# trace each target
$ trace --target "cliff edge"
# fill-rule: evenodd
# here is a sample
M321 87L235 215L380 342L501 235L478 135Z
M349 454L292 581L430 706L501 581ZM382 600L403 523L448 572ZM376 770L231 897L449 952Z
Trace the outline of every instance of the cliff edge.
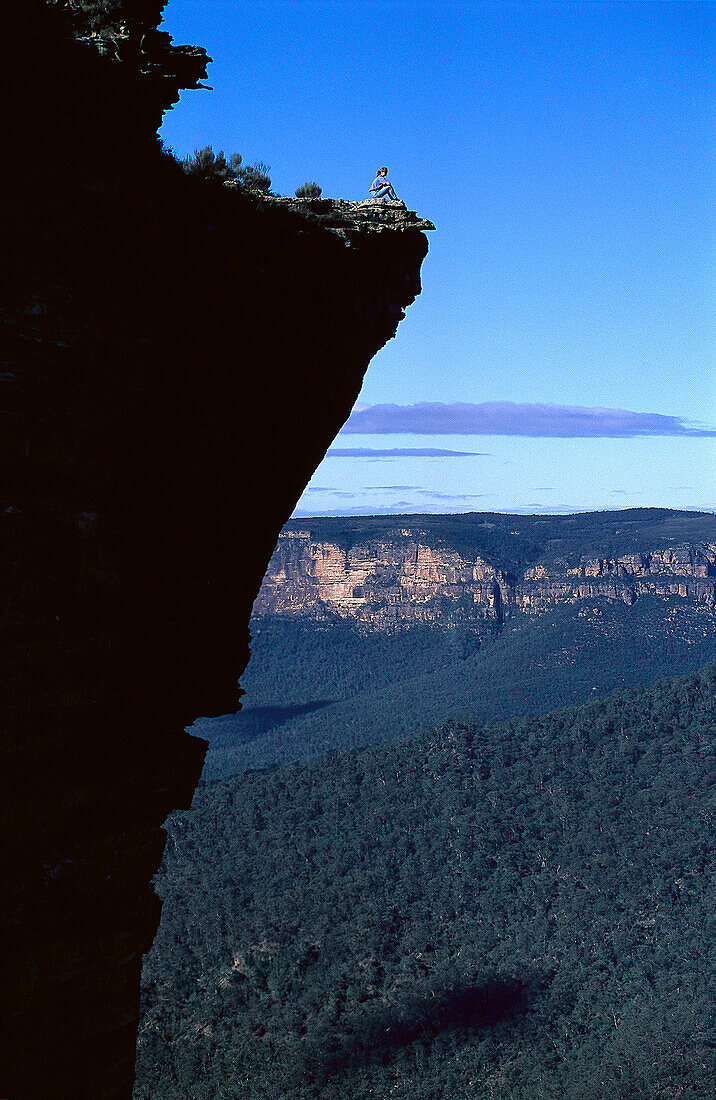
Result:
M499 625L507 618L522 613L540 615L560 604L597 600L620 601L630 606L642 596L689 599L707 608L716 608L716 543L705 538L639 553L629 552L603 557L580 556L573 562L555 553L538 554L534 563L515 572L499 565L499 558L489 562L478 552L460 551L441 545L434 532L404 526L412 517L399 517L394 528L377 536L365 519L363 537L348 547L341 545L340 538L315 539L294 520L281 534L252 612L256 616L305 617L316 620L347 620L368 631L389 632L419 623L474 626ZM514 516L513 522L525 524L524 517ZM475 529L479 531L480 517L475 517ZM339 535L341 520L333 521ZM712 540L716 526L712 521Z
M204 743L181 732L197 715L237 709L237 679L247 662L249 614L281 527L354 403L370 358L390 339L417 293L429 222L376 227L355 220L336 234L318 213L260 200L188 178L162 153L155 135L156 123L183 86L198 86L208 60L202 51L153 37L164 4L142 0L99 4L11 0L1 13L12 161L3 177L2 438L5 496L2 506L4 632L3 835L9 840L4 885L5 1002L13 1016L4 1026L0 1095L20 1098L129 1098L132 1086L141 958L155 933L160 905L150 886L166 841L162 823L170 809L189 804L202 766Z

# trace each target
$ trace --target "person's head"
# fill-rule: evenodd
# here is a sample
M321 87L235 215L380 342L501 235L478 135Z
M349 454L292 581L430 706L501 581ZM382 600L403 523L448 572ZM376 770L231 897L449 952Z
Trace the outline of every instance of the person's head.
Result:
M388 172L388 168L386 167L380 167L377 171L377 175L382 176L387 176Z

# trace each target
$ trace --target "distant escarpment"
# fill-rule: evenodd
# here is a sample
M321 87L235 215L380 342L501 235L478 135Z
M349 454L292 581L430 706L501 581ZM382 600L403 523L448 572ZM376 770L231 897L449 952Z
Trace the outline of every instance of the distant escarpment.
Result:
M195 47L176 47L156 29L163 5L157 0L93 2L6 0L2 12L7 162L2 172L2 285L3 623L3 834L9 848L3 882L4 999L14 1018L3 1027L0 1095L34 1100L126 1098L131 1094L141 959L156 930L160 906L149 884L161 860L167 812L189 804L202 766L204 743L181 732L197 715L237 710L237 680L248 659L248 618L279 531L356 399L370 358L395 332L404 310L418 294L427 238L417 220L350 228L188 177L159 148L154 129L182 86L197 87L205 72L206 54Z
M541 614L558 604L605 599L631 604L644 595L690 599L713 608L716 604L716 519L709 539L709 517L704 517L704 538L673 544L677 536L667 536L672 545L660 545L648 550L586 555L572 549L566 556L554 548L564 516L538 522L551 525L550 537L535 541L535 517L500 516L504 546L480 550L485 523L493 532L497 525L479 515L463 519L460 550L448 545L435 516L427 529L418 524L407 526L411 517L405 517L376 536L367 518L347 545L341 529L343 521L334 520L334 539L329 538L331 521L323 520L323 537L316 538L296 521L283 530L254 608L254 615L307 616L321 620L341 617L373 630L391 630L417 623L494 625L517 613ZM590 537L599 540L599 522L614 525L616 514L604 513L601 521L595 519ZM525 544L525 531L532 540L531 546L520 545L521 568L515 569L515 543ZM648 529L646 515L642 539L664 535ZM471 538L476 545L471 552L467 545Z

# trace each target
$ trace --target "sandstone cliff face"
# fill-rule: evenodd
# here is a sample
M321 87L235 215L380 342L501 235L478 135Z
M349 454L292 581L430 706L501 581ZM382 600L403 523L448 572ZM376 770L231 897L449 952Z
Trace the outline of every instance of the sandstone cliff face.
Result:
M662 574L669 575L679 575L705 578L714 575L714 545L703 544L696 546L684 546L661 550L655 550L648 554L628 554L615 559L594 559L586 560L578 566L567 570L570 575L588 577L616 576L621 577L639 577Z
M337 543L313 541L309 532L293 529L282 532L254 608L254 615L306 615L318 618L339 616L375 630L388 630L421 622L498 623L515 612L540 614L556 604L604 598L632 603L642 595L677 596L716 606L716 544L702 543L607 559L586 559L573 567L561 559L529 567L518 578L490 565L478 555L472 557L420 541L411 530L397 530L393 538L362 541L345 550Z
M205 744L181 732L197 715L237 709L237 679L248 658L248 615L280 529L356 399L369 359L387 341L420 289L419 274L428 239L414 223L335 233L318 218L190 180L160 153L153 131L163 109L202 74L201 51L189 51L189 75L164 43L148 58L146 35L163 7L157 0L47 5L39 0L13 0L3 6L0 39L14 50L6 77L14 158L2 179L3 488L3 720L3 835L9 843L2 916L5 998L14 1018L4 1027L0 1095L37 1100L130 1097L142 957L157 927L159 904L149 885L164 846L163 820L172 808L188 805L200 772ZM94 23L63 23L60 7L83 21L88 11Z

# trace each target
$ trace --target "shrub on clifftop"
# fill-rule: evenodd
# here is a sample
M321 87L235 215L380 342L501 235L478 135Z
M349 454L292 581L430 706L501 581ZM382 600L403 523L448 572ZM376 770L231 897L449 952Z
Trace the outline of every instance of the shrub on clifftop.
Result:
M319 198L322 193L322 188L314 181L305 183L296 189L295 196L299 198Z
M222 149L215 155L211 144L201 149L195 149L194 153L185 157L182 163L183 170L188 174L207 179L215 179L221 181L232 180L238 182L243 188L268 193L271 187L270 167L261 162L250 165L243 165L241 155L235 152L227 159Z
M236 177L243 187L249 190L257 190L265 193L269 193L271 188L271 180L269 175L270 167L262 162L256 162L255 164L246 166L237 170Z
M185 157L182 163L183 170L188 174L198 176L207 179L216 179L222 181L235 178L240 170L242 159L240 154L234 152L228 160L222 149L215 155L210 144L202 149L195 149L194 153Z

